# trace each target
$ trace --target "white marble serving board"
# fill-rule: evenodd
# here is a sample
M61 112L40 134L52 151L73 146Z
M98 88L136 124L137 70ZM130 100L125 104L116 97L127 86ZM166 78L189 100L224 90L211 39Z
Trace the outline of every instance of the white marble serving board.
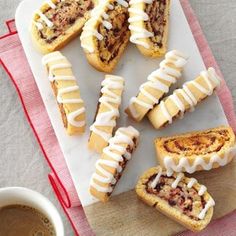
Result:
M66 133L63 126L56 102L51 89L47 74L41 63L42 55L36 50L32 44L29 28L32 16L34 11L39 8L43 0L24 0L19 6L16 12L16 24L18 32L41 95L68 166L78 194L83 206L90 205L96 201L88 192L90 178L95 169L94 165L99 156L87 149L87 142L89 135L89 127L92 123L96 109L98 99L100 92L101 82L105 75L97 71L87 63L85 56L81 48L79 38L76 39L63 49L62 52L68 58L72 64L74 73L78 80L82 97L85 101L87 117L87 129L85 135L74 137L69 137ZM141 55L135 46L130 43L113 74L124 76L126 84L120 111L121 114L116 127L132 125L141 132L140 144L134 154L115 189L113 195L118 194L133 189L140 174L148 168L157 164L153 142L154 138L158 136L172 135L177 133L202 129L209 128L228 123L217 96L214 95L207 99L197 106L195 112L186 114L184 119L175 121L173 124L159 131L154 130L147 120L145 120L139 124L135 123L128 119L124 111L131 97L137 94L140 84L146 81L147 75L154 70L158 68L160 60L146 58ZM202 59L180 4L178 0L173 0L171 6L170 19L169 50L174 49L178 49L190 56L189 60L184 70L183 77L177 86L180 87L183 82L194 79L205 67Z

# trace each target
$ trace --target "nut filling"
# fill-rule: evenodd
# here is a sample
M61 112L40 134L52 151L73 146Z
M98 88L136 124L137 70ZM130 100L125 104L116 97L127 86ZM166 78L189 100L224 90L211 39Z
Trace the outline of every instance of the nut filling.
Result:
M111 61L118 55L122 45L123 44L129 40L129 35L130 33L128 29L128 8L125 7L121 5L116 2L112 3L114 4L110 4L115 8L113 10L109 10L105 13L109 15L109 18L106 20L112 25L112 29L108 29L104 27L104 26L101 22L98 27L98 32L103 36L103 40L97 40L99 51L101 61L108 64Z
M145 22L146 26L146 29L151 32L153 32L154 36L150 38L153 43L159 47L162 47L163 45L162 38L163 40L164 31L166 23L165 17L166 1L167 0L157 0L150 4L146 4L145 11L145 13L147 13L149 17L149 21L147 21Z
M226 142L230 140L229 132L227 130L223 130L221 131L209 131L202 134L196 134L195 136L189 137L174 138L169 140L166 140L163 145L166 151L177 154L182 154L185 156L190 156L194 154L198 155L202 155L209 154L211 153L220 151L223 146L224 146Z
M152 188L151 185L152 181L155 179L156 175L156 174L149 178L148 182L146 184L146 190L148 193L157 195L160 198L166 201L167 201L170 206L175 208L192 219L198 221L199 219L198 217L200 213L204 208L206 204L206 201L203 196L199 196L197 191L194 187L190 188L187 188L187 184L181 181L179 183L177 187L175 188L170 187L175 180L175 178L173 177L169 177L165 175L161 176L158 183L155 188Z
M44 14L53 24L52 28L47 27L46 23L43 21L37 20L43 25L43 29L39 30L40 37L46 41L47 43L51 43L61 35L65 34L66 30L73 25L78 18L84 17L84 15L87 11L91 10L94 6L93 2L90 0L68 0L64 1L61 1L57 3L56 2L56 7L55 9L51 8L44 12Z

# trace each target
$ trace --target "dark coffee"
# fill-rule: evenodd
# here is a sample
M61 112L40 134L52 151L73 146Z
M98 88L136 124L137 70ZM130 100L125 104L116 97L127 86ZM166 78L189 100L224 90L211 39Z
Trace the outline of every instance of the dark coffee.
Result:
M56 236L56 234L53 226L49 219L37 210L33 208L27 206L19 205L11 205L0 208L0 236Z

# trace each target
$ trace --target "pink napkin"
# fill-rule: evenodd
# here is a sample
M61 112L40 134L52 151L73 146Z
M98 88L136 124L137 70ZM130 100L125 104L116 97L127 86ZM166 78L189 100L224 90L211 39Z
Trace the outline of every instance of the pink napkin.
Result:
M82 207L81 206L62 153L51 125L45 108L40 95L27 61L15 28L14 20L6 22L9 30L9 34L0 37L0 62L8 74L14 85L21 101L26 116L45 157L52 171L48 176L51 184L59 200L75 231L76 235L87 236L94 235L88 223ZM217 69L218 73L222 75L209 47L198 22L189 4L188 0L182 0L181 3L205 63L206 67L212 66ZM233 235L232 232L236 232L236 227L233 223L236 217L236 212L234 212L219 220L213 221L201 235ZM224 109L225 113L230 124L236 133L236 118L234 112L231 93L223 80L221 88L217 92ZM189 232L185 232L180 235L195 235ZM225 224L229 227L222 228Z
M30 69L17 33L15 27L14 20L12 20L7 22L7 26L9 30L9 34L5 35L0 38L0 62L8 74L14 85L21 101L25 114L46 159L52 171L48 176L55 193L71 223L76 234L85 235L87 236L94 235L88 223L82 207L79 200L64 158L54 132L53 130L36 84Z

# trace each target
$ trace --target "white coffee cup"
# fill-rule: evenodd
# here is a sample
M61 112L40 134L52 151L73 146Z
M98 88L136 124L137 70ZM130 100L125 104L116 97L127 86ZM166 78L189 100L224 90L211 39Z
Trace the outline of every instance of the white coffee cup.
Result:
M8 187L6 188L1 188L0 191L0 208L5 206L17 204L28 206L36 209L48 218L53 225L54 228L57 236L64 236L64 229L63 225L62 220L57 210L53 204L45 197L41 194L35 191L26 188L18 187Z

